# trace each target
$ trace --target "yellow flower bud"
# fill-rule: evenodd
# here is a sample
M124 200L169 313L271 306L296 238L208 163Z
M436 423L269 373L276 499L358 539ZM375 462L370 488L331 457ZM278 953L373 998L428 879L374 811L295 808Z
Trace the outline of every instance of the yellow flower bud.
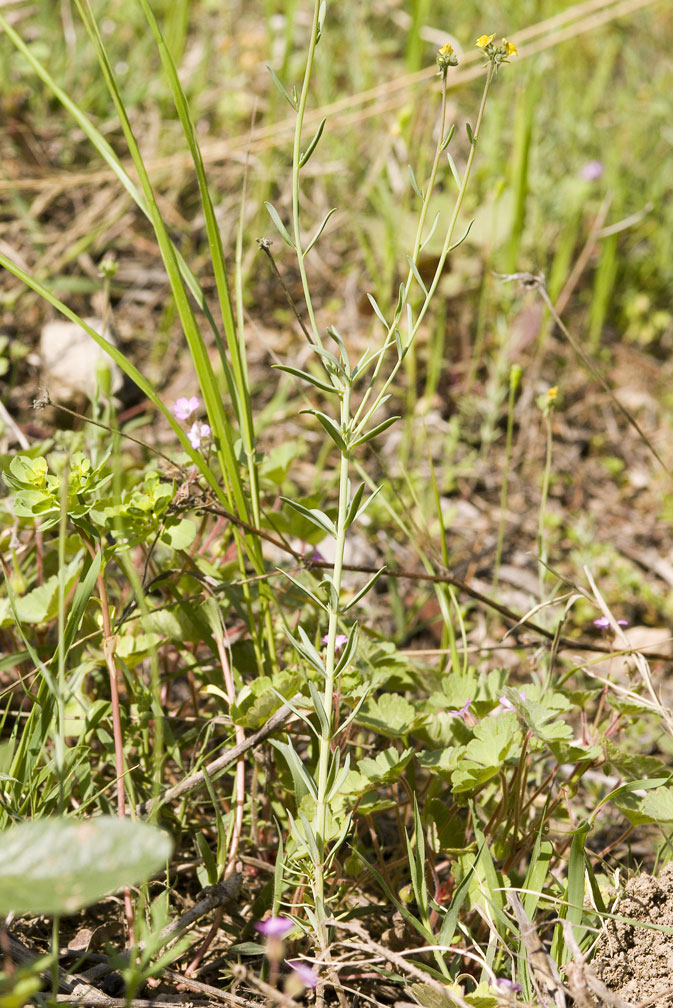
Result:
M518 51L516 46L512 43L507 40L508 39L503 38L501 43L503 48L505 48L507 57L512 56L518 55Z

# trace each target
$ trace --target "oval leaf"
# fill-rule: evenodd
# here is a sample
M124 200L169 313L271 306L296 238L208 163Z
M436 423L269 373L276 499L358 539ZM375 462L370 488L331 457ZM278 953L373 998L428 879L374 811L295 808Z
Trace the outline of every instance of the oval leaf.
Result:
M73 913L95 902L105 895L124 886L136 885L146 880L164 865L172 850L172 842L167 834L143 822L118 819L112 816L101 816L86 821L52 818L23 822L0 834L3 855L0 867L0 915L14 911L19 914L56 915Z

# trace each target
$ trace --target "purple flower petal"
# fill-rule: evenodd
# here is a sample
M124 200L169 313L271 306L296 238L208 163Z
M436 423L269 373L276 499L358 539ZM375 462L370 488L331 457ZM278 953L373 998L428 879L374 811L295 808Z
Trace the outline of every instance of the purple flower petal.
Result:
M593 624L597 627L602 629L607 628L611 626L610 620L607 617L603 616L593 621ZM629 621L625 620L617 620L617 625L622 626L627 626Z
M468 699L460 710L448 710L447 713L451 715L459 717L467 722L469 716L469 709L472 703L472 699Z
M195 412L200 408L200 401L195 395L189 398L185 397L179 397L174 404L172 410L177 419L186 420Z
M506 978L496 978L494 982L490 986L496 986L505 991L514 992L521 992L522 988L520 984L514 982Z
M319 976L305 963L299 960L287 960L287 965L293 970L304 985L311 988L315 988L319 981Z
M262 921L256 922L254 926L256 930L267 937L283 938L293 927L293 923L289 919L278 916L272 916Z
M514 704L504 695L500 697L498 702L501 708L506 711L511 712L515 710ZM522 700L526 700L526 696L525 692L519 691L519 696Z
M587 181L595 181L601 178L604 172L603 163L597 160L592 160L582 166L579 173L580 178Z

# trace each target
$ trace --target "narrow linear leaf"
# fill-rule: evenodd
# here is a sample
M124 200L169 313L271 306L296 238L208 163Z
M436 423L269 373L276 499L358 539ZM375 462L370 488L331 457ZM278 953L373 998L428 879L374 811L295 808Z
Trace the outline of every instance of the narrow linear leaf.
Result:
M314 726L309 717L308 717L300 710L293 701L300 698L298 696L289 700L279 691L275 687L271 686L271 691L280 699L283 704L287 704L288 708L303 722L304 722L317 738L318 735Z
M380 484L374 491L364 502L357 513L354 520L355 522L359 520L365 512L371 503L378 495L382 491L382 487Z
M318 509L310 509L299 503L285 497L281 497L282 501L299 514L329 536L336 537L336 529L334 524L325 513Z
M450 246L448 251L451 252L460 246L465 240L468 236L474 222L474 219L469 222L465 231L461 238L456 242Z
M320 123L318 128L306 150L301 156L299 162L299 167L302 168L306 165L316 148L320 140L327 120L323 118Z
M364 483L360 483L355 492L350 502L347 512L345 522L346 527L350 527L359 512L358 510L364 493L365 485Z
M328 738L330 735L330 725L322 698L313 682L309 679L308 685L315 712L317 716L323 738Z
M446 136L442 142L440 149L440 153L446 150L452 139L455 131L455 124L452 124Z
M370 684L365 690L362 696L358 701L355 707L340 726L336 734L342 733L358 715L363 705L369 697L373 688Z
M333 581L329 576L325 576L320 583L320 587L325 593L325 597L328 599L330 611L335 611L338 607L338 594Z
M359 624L355 623L350 631L348 640L341 653L335 669L335 676L338 676L349 664L356 650L359 637Z
M320 379L309 373L290 366L274 364L272 368L282 371L311 384L315 387L326 393L338 394L340 390L327 382Z
M307 256L317 242L330 218L336 213L336 208L331 208L323 219L312 239L310 241L304 252L304 256Z
M307 596L318 606L324 611L326 611L326 607L322 601L306 586L302 584L288 573L280 568L276 568L280 574L288 580L303 594Z
M315 345L312 348L315 353L320 357L326 365L332 365L333 369L343 375L345 374L342 366L340 362L334 354L322 347Z
M428 293L427 288L421 276L416 264L410 256L406 257L413 275L419 285L425 296L427 299Z
M400 415L395 415L390 417L364 435L352 443L351 448L355 448L373 439L390 427L400 419Z
M347 753L345 758L344 765L341 769L328 792L326 799L327 803L329 803L338 795L343 784L350 770L350 753Z
M409 163L408 168L409 176L412 187L417 196L423 201L425 197L417 182L414 171L411 165Z
M460 176L451 153L448 151L446 151L447 157L452 174L457 187L460 190L462 184Z
M100 572L102 559L102 551L98 550L88 566L84 575L77 586L66 622L62 645L63 651L66 657L73 643L83 617L86 607L91 596L98 576Z
M282 238L289 247L296 250L296 246L274 206L270 202L265 201L265 206L271 218Z
M362 589L360 589L349 603L344 607L343 612L346 613L360 601L371 589L387 568L385 565L373 575Z
M315 649L306 638L306 644L303 640L299 640L295 637L286 629L287 636L297 652L304 659L322 676L324 676L324 665L320 657Z
M398 298L395 313L395 318L398 319L399 318L404 304L406 299L406 286L404 282L402 282L399 287Z
M277 89L294 110L296 111L296 103L289 94L273 69L270 65L266 64L267 69Z
M426 246L432 237L437 227L438 222L439 220L440 214L438 211L435 215L433 222L426 238L421 242L420 248L421 252Z
M367 291L366 296L374 312L377 317L381 322L385 329L388 330L389 326L378 305L374 297Z
M301 800L309 794L317 798L317 791L315 783L292 745L275 739L269 739L271 745L279 751L284 758L292 775L297 803L300 804Z
M320 411L314 410L302 410L301 413L306 413L314 415L325 431L341 452L347 456L350 450L345 441L341 433L332 419Z
M470 123L466 121L465 126L466 132L470 145L474 145L474 135Z

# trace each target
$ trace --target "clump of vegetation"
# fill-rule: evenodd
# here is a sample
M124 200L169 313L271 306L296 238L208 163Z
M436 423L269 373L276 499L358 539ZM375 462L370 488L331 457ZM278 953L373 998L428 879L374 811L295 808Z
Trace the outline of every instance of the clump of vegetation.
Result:
M435 64L424 69L427 5L415 3L411 17L389 4L371 16L404 23L400 51L372 40L355 10L288 3L282 17L242 7L233 33L239 61L223 42L217 53L237 81L271 52L267 83L236 84L234 108L210 87L214 10L207 4L154 5L141 0L123 25L77 0L80 23L66 26L65 59L50 59L44 29L0 14L8 55L14 160L57 106L70 123L43 204L58 222L76 197L56 178L81 170L85 140L106 166L98 177L103 223L87 212L52 258L37 256L46 210L26 207L19 173L6 188L22 254L0 243L8 335L0 335L0 376L5 378L2 524L0 823L6 855L0 874L1 1003L103 996L88 971L94 954L108 993L256 1003L415 1003L427 1007L562 1003L605 994L590 964L597 936L619 893L619 872L668 860L673 720L649 662L669 661L667 635L645 639L667 616L667 564L653 562L670 510L670 462L654 422L665 423L653 391L630 383L635 371L665 349L670 314L655 305L670 260L651 267L647 290L633 231L649 220L619 189L600 200L594 187L615 171L590 132L581 138L582 159L559 185L541 187L545 143L569 157L562 115L533 143L546 68L531 70L535 47L553 52L560 29L587 39L594 22L571 10L509 38L483 33L465 54L455 38L435 44ZM84 331L128 381L124 387L99 363L88 402L40 399L45 413L28 413L30 338L46 305ZM203 131L245 126L245 167L217 180L217 152ZM418 107L388 101L381 67L424 87ZM625 500L639 509L644 534L613 544L611 527ZM635 57L606 42L596 72L605 85ZM384 124L377 143L359 132L350 146L337 131L373 111ZM150 121L161 122L167 149L147 150ZM72 39L82 41L81 81L72 75ZM587 118L604 97L597 85L583 100ZM628 325L625 347L611 345L611 326ZM143 60L150 70L147 94L133 79ZM360 95L339 103L344 74ZM80 959L58 956L66 936ZM41 84L28 98L20 73ZM159 257L163 287L151 293Z

